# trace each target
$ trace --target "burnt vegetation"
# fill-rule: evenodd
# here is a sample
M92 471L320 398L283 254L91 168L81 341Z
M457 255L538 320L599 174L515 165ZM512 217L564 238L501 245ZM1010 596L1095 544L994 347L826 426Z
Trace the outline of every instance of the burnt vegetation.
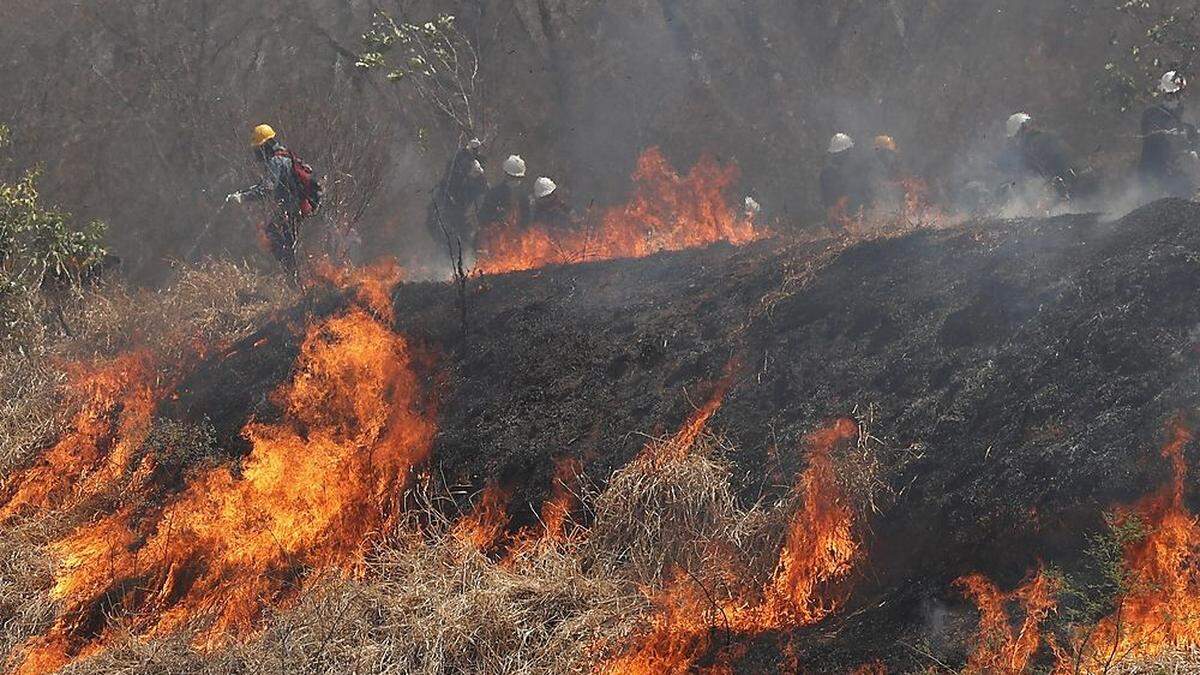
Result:
M1194 434L1200 415L1200 205L1184 199L1151 200L1129 186L1137 108L1162 96L1147 86L1166 69L1192 67L1196 11L1160 3L726 2L406 2L51 1L0 6L0 339L0 669L17 673L219 672L238 673L1194 672L1200 643L1200 547ZM502 154L521 151L535 175L554 175L579 202L573 230L508 222L474 241L445 224L436 195L447 158L477 136L493 184ZM289 284L256 248L258 214L223 199L254 173L244 131L266 118L323 174L324 206L302 229L302 283ZM1024 107L1086 154L1089 200L1012 209L962 198L972 170L996 148L1005 116ZM898 204L836 219L818 206L818 175L830 134L844 129L863 139L888 131L912 164Z

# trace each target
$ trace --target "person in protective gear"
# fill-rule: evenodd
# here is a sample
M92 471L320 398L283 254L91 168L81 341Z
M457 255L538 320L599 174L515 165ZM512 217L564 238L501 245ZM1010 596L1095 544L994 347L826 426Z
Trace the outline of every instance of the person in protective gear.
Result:
M828 214L829 223L845 229L850 222L860 215L862 211L870 202L869 188L865 169L855 157L852 151L855 146L853 139L844 132L833 135L828 148L827 161L819 177L822 202Z
M276 207L263 229L270 252L293 283L298 283L297 249L299 224L308 214L303 206L304 198L301 187L297 183L293 166L294 156L279 142L275 129L263 123L253 130L251 143L255 158L263 165L264 177L258 184L227 196L226 202L239 203L272 199Z
M530 201L525 182L526 172L526 164L519 155L512 155L502 164L506 180L492 188L486 193L479 211L479 232L498 226L506 224L522 226L528 221Z
M1020 111L1009 117L1006 123L1007 145L999 166L1008 178L1004 188L1011 196L1042 204L1047 196L1053 201L1060 203L1071 200L1078 174L1071 162L1065 145L1058 136L1041 128L1029 114Z
M874 206L893 211L902 207L906 196L905 182L908 176L902 162L895 139L887 135L879 135L874 139L873 148L874 153L869 172L871 197Z
M1182 112L1183 96L1187 86L1187 80L1177 71L1168 71L1158 82L1159 102L1147 109L1142 116L1141 131L1143 146L1138 168L1139 176L1145 188L1155 196L1168 196L1189 199L1194 196L1196 188L1196 164L1197 130L1195 126L1184 122Z
M483 143L478 139L472 138L459 148L450 161L441 179L435 188L428 212L427 227L435 242L442 242L446 235L468 243L474 239L469 217L472 210L478 211L480 201L489 189L484 169Z
M572 228L574 224L574 215L571 208L563 198L562 193L554 181L547 177L540 177L534 182L533 193L533 199L530 209L529 219L532 224L544 227L551 231L566 231Z

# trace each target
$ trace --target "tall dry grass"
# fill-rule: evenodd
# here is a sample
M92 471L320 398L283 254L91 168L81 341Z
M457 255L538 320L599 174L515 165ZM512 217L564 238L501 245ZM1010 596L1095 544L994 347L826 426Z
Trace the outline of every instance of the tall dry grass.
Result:
M573 538L530 546L501 560L490 559L453 535L453 523L432 507L412 515L352 573L318 575L303 581L304 591L288 606L271 613L259 634L210 650L197 648L186 634L148 640L126 632L101 654L68 667L70 673L455 673L585 673L619 650L649 625L655 609L650 599L663 587L668 569L685 569L700 579L718 551L751 550L764 543L755 533L766 519L766 509L738 509L733 498L730 466L716 440L706 437L691 450L663 463L635 462L616 473L606 487L584 495L595 521L590 528L577 527ZM763 560L778 555L769 546L761 552Z

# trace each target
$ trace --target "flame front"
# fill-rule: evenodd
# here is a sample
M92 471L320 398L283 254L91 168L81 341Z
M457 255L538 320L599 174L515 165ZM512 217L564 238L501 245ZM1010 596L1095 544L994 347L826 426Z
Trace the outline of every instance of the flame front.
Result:
M510 490L503 487L495 480L487 484L479 501L472 510L454 525L453 536L461 542L481 552L488 553L504 543L509 523L508 509L512 494Z
M1118 511L1118 517L1137 516L1147 529L1146 537L1129 545L1125 552L1125 565L1129 575L1128 592L1117 601L1117 610L1101 622L1075 645L1075 654L1065 658L1064 668L1078 660L1084 672L1101 671L1110 663L1133 659L1151 658L1171 649L1200 646L1200 526L1184 502L1187 468L1184 451L1193 439L1192 433L1181 421L1172 424L1170 441L1162 448L1162 456L1171 463L1172 477L1167 484L1132 507Z
M805 442L810 451L809 462L798 487L800 506L790 522L787 536L772 578L760 593L741 592L719 604L698 587L696 580L681 575L668 585L657 599L660 609L648 634L639 643L602 668L605 673L692 673L705 658L713 660L706 670L717 672L729 671L728 654L714 653L713 632L725 630L744 635L756 635L774 631L792 630L819 622L837 609L841 602L833 588L850 574L860 547L853 534L854 515L836 478L832 453L840 445L857 437L859 429L850 419L842 419L809 435Z
M69 428L55 444L43 452L33 466L14 475L0 490L0 523L5 523L22 514L54 508L113 487L121 475L132 467L137 451L148 434L158 392L149 354L137 351L91 367L71 366L70 391L82 395L82 403Z
M985 576L974 574L958 579L956 583L977 606L980 614L980 624L974 646L965 670L970 673L1007 673L1015 675L1024 672L1041 644L1041 627L1049 613L1056 608L1058 585L1040 570L1034 577L1010 593L1004 594ZM1013 603L1020 606L1023 616L1019 629L1014 629L1008 609Z
M294 376L274 394L284 414L279 423L250 422L243 432L253 446L239 474L224 466L194 474L182 491L157 507L132 503L58 541L52 548L62 562L51 594L64 608L50 633L29 645L23 672L40 672L96 650L108 638L110 617L127 617L135 634L161 635L198 621L208 625L202 638L216 644L226 631L251 629L266 608L281 605L296 595L310 570L352 568L371 539L382 535L412 479L412 470L427 459L435 432L432 412L424 408L407 341L364 310L355 308L308 329Z
M718 242L742 245L764 237L765 233L748 218L729 206L725 194L739 176L736 167L721 167L710 157L705 157L685 176L681 176L671 167L659 148L650 148L640 156L633 177L635 187L633 196L627 204L607 210L598 221L578 230L558 231L537 223L526 226L508 221L480 234L479 271L492 274L532 269L550 265L576 263L591 260L644 257L660 252L706 246Z

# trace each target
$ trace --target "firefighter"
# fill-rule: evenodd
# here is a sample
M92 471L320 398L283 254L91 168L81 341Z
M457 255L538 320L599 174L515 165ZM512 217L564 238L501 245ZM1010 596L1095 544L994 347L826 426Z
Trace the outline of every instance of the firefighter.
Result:
M1065 145L1058 136L1041 128L1030 115L1022 111L1010 116L1006 123L1007 145L1000 164L1008 179L1004 186L1011 199L1029 200L1043 206L1046 198L1056 203L1070 201L1078 174L1071 163Z
M528 221L529 197L525 183L526 171L526 163L519 155L512 155L505 160L502 167L505 177L504 181L488 190L479 209L479 232L501 225L507 224L522 226Z
M855 146L853 139L844 132L833 135L829 145L827 162L820 174L820 186L823 205L827 211L830 224L845 229L849 222L858 216L870 200L866 177L862 166L855 159L852 150Z
M458 149L450 161L443 176L435 188L429 208L427 227L435 241L440 241L446 236L463 241L471 241L470 213L472 209L478 210L480 200L489 189L483 166L482 142L477 138L472 138Z
M553 180L547 177L540 177L534 182L533 193L533 199L530 209L530 222L544 227L552 231L566 231L572 228L574 221L574 216L570 207L562 197L561 191Z
M907 176L901 160L896 142L890 135L879 135L873 141L874 154L870 169L870 190L874 206L893 211L902 207L905 197L905 181Z
M1169 71L1159 80L1158 87L1160 101L1146 110L1142 116L1141 129L1143 145L1138 171L1144 187L1153 195L1192 198L1196 190L1195 176L1197 128L1183 121L1182 112L1183 95L1187 85L1186 79L1176 71Z
M252 135L252 146L255 157L264 167L264 178L256 185L228 195L225 201L239 203L272 199L276 203L273 212L263 229L270 251L292 283L298 284L297 248L300 222L315 213L320 204L321 188L310 167L279 142L275 130L269 125L263 124L254 128Z

